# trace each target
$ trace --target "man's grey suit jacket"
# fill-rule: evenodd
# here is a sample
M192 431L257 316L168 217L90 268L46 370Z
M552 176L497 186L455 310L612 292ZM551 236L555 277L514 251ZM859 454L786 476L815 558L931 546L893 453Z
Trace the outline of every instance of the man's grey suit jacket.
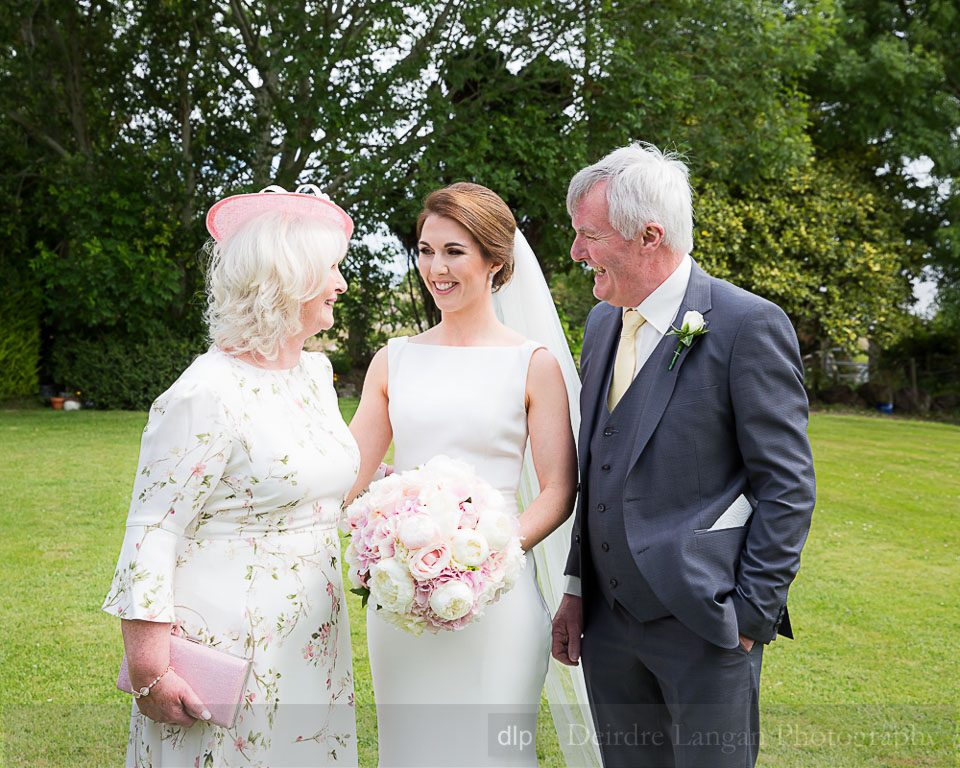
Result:
M792 637L786 606L788 588L799 568L801 550L808 534L815 497L814 469L807 434L808 407L796 334L784 312L774 304L705 273L695 262L676 322L689 310L701 311L710 330L682 352L672 371L667 369L677 345L676 336L665 336L643 367L652 366L654 378L642 408L629 428L634 433L624 487L602 491L620 493L624 526L632 560L665 607L686 626L716 645L735 648L739 634L768 643L779 633ZM607 387L621 327L621 309L601 302L591 312L586 322L581 360L581 420L579 447L581 487L566 573L583 578L585 590L592 573L589 548L581 539L586 515L594 513L589 485L591 440L606 411ZM710 531L711 526L742 492L755 508L746 526Z

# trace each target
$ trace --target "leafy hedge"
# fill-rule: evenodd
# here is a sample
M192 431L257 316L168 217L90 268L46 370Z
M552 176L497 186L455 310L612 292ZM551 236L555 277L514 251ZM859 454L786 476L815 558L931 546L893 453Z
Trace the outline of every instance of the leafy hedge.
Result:
M146 410L157 396L170 386L197 355L205 351L209 345L203 337L180 337L171 333L163 335L155 335L146 340L117 335L104 335L94 338L62 337L55 342L51 358L52 374L59 387L68 391L80 391L85 401L92 401L97 409Z
M32 301L22 292L0 292L0 399L35 395L38 391L38 369L40 354L40 340L39 309L36 302Z

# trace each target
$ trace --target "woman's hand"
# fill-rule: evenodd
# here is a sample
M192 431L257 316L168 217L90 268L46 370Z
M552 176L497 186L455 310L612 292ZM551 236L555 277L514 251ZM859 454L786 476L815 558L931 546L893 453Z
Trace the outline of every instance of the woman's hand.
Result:
M147 695L136 699L140 712L154 721L190 727L196 719L209 720L211 715L194 691L173 669L169 669L171 623L122 619L121 626L131 684L137 690L152 683L160 676Z
M136 701L139 710L142 714L158 723L169 723L188 728L198 719L209 720L211 715L190 686L171 669L152 687L148 695L139 697ZM132 676L131 681L135 688L139 682L146 686L156 675L144 681Z

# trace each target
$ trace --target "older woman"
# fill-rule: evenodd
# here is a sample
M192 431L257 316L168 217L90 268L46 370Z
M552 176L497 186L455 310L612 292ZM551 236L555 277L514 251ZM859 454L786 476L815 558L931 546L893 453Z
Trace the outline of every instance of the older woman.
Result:
M134 704L127 755L128 766L357 765L357 752L349 629L342 592L336 524L343 497L355 481L359 460L357 447L340 415L329 362L321 355L301 351L305 339L333 325L334 302L346 287L339 268L353 225L341 208L317 195L278 191L230 197L212 207L206 223L214 239L208 277L208 321L213 347L195 360L153 406L143 435L138 469L121 554L104 610L120 618L132 686L150 688ZM175 624L215 648L253 659L253 667L236 725L229 730L209 723L209 710L170 663L170 635Z

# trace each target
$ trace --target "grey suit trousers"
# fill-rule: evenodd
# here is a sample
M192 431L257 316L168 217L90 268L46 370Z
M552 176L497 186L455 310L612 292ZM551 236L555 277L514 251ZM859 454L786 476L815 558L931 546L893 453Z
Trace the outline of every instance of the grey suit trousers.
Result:
M714 645L690 630L672 616L644 622L638 621L616 602L612 609L603 598L587 601L582 656L585 676L605 768L754 768L759 747L759 683L763 644L756 643L748 654L741 645L731 650Z

